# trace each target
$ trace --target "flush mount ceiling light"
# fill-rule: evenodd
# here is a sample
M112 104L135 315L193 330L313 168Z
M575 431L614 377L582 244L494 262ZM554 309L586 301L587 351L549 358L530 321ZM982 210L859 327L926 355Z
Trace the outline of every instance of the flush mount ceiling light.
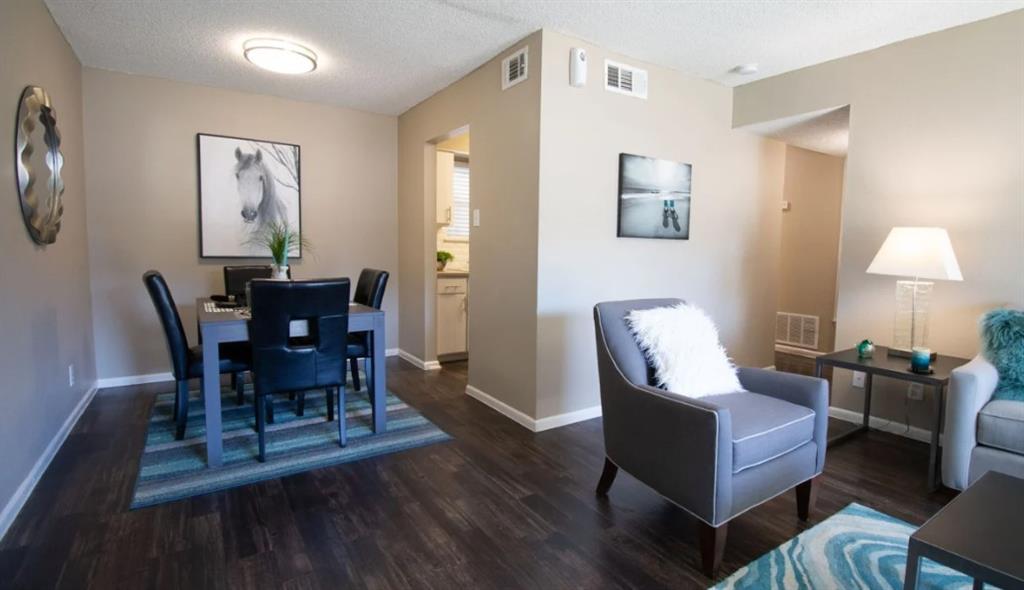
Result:
M246 41L243 46L244 57L250 62L259 67L273 72L287 74L299 74L311 72L317 68L317 57L314 52L304 46L278 39L259 38Z
M736 66L730 70L730 73L741 75L752 75L758 72L758 63L748 63L746 64L741 64Z

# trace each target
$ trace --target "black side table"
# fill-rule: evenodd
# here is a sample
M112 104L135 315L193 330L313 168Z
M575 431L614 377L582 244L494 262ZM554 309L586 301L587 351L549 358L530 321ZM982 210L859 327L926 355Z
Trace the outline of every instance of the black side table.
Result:
M966 574L974 579L974 589L980 589L986 583L1008 590L1024 589L1024 561L1020 544L1021 533L1024 529L1024 512L1019 507L1024 494L1024 480L997 472L988 472L939 511L910 537L904 590L916 590L921 559L926 558Z
M864 392L864 405L862 425L854 430L846 432L829 439L829 447L848 438L868 431L869 427L872 391L872 379L874 375L917 383L934 388L934 419L932 427L928 480L929 490L938 488L939 450L939 437L942 426L944 406L944 392L953 369L967 363L969 359L940 355L932 363L933 374L916 374L909 370L910 359L902 357L889 356L887 347L877 346L871 359L860 359L855 348L843 350L820 356L816 358L815 376L820 377L824 366L831 366L865 373Z

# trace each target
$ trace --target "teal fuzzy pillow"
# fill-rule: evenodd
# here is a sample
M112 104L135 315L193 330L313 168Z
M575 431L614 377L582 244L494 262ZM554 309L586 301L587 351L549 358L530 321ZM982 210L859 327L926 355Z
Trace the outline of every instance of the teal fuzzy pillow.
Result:
M981 337L984 356L994 365L998 372L999 380L993 399L1003 399L1024 401L1024 311L1005 309L998 309L986 313L981 320Z

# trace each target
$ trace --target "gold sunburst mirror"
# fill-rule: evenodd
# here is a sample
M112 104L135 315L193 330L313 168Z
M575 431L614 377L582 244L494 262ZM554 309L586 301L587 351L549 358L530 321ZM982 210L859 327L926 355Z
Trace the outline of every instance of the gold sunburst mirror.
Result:
M61 176L63 158L60 148L61 139L57 128L56 117L49 95L42 87L27 86L21 96L17 116L15 161L20 204L25 224L30 236L36 243L44 245L54 243L61 226L63 210L62 198L64 186Z

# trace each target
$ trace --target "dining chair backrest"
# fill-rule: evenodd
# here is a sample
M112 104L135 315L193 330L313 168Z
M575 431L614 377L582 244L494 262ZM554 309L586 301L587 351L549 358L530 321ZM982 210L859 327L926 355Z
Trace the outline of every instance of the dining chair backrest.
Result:
M296 281L252 280L250 286L251 321L249 331L252 350L253 382L257 395L299 391L316 388L342 386L345 382L345 366L349 313L350 282L347 278ZM297 339L290 337L290 323L295 320L306 320L308 327L308 338Z
M246 286L252 279L268 279L272 277L273 271L272 267L268 265L234 265L234 266L223 266L224 291L226 295L232 295L238 298L243 298L246 293Z
M142 276L145 286L150 296L162 325L166 340L167 347L171 357L173 377L177 380L186 379L188 366L188 341L177 309L172 295L162 274L155 270L149 270Z
M383 298L389 275L387 271L375 269L364 268L360 274L353 297L354 302L378 309L382 306Z

